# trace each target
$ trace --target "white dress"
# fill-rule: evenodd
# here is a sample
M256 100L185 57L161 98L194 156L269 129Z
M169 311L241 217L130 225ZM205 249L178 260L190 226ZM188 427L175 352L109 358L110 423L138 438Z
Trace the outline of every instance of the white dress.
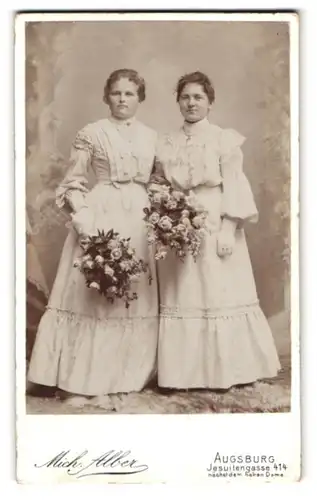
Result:
M166 135L159 141L156 164L156 175L162 176L180 190L192 190L208 211L211 234L205 238L197 263L189 255L183 264L172 254L164 261L159 262L160 303L160 325L158 359L158 381L160 386L179 388L228 388L233 385L253 382L258 379L276 376L280 365L271 331L259 303L243 227L245 221L256 221L258 214L250 187L242 169L242 153L240 147L245 139L233 129L224 130L210 123L207 119L190 126L185 124L181 130ZM218 257L216 250L217 233L221 226L222 217L227 217L237 221L236 242L232 255L225 258Z
M147 245L143 216L143 209L147 202L146 186L153 166L156 138L156 132L134 119L121 124L107 119L88 125L78 133L73 145L71 157L72 165L57 193L57 202L60 207L70 207L75 211L74 220L81 225L84 232L93 233L100 229L108 230L112 228L125 237L131 237L131 243L140 257L151 265L153 280L151 286L146 275L134 287L139 297L127 310L122 300L118 300L111 304L97 292L86 287L84 276L73 265L74 260L81 252L76 231L71 228L64 246L47 310L41 319L27 377L32 382L49 386L55 386L72 393L84 395L99 395L122 392L141 391L156 370L158 331L158 307L157 284L153 257ZM90 192L87 188L87 180L90 169L95 174L96 183Z

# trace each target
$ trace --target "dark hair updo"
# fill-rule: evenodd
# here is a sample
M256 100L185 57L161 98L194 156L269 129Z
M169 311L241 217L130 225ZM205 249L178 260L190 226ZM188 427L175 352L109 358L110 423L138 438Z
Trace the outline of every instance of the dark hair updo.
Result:
M139 102L143 102L146 96L145 91L145 82L143 78L139 75L137 71L131 69L127 69L119 69L111 73L106 82L104 87L104 91L103 100L107 103L113 84L123 78L125 78L133 82L137 86L137 90Z
M210 105L215 101L215 91L213 85L210 80L208 76L203 73L199 71L197 71L185 75L181 77L178 81L176 90L177 98L177 102L179 102L180 96L185 86L190 83L200 84L208 98Z

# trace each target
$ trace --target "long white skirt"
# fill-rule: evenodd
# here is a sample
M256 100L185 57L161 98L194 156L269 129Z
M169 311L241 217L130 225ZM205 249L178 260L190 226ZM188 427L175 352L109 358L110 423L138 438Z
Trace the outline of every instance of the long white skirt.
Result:
M28 378L32 382L49 386L57 386L65 391L85 395L99 395L122 392L141 391L156 371L158 332L158 305L157 284L153 257L147 245L145 228L142 218L147 199L145 188L137 184L122 184L120 188L100 183L95 186L87 196L86 200L89 207L89 225L93 232L99 229L108 230L112 228L123 236L131 238L131 243L138 255L150 264L153 278L151 286L146 275L134 286L139 298L126 309L124 302L118 299L113 305L97 292L86 287L84 276L73 265L75 258L81 254L76 232L71 229L65 242L58 269L47 310L41 319L30 363Z
M259 304L249 255L243 229L237 230L235 247L232 255L225 258L218 257L216 252L217 236L220 226L221 192L219 188L210 188L202 186L196 190L196 194L201 203L208 209L212 233L206 237L196 264L190 255L183 263L170 254L166 260L159 263L159 272L161 312L158 358L158 381L160 386L179 388L228 388L233 385L248 383L264 378L276 376L280 365L271 330Z

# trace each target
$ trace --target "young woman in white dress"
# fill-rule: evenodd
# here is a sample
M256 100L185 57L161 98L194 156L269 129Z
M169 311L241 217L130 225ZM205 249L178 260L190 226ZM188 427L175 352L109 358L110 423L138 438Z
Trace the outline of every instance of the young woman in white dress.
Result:
M69 395L95 396L142 390L155 372L158 336L158 306L157 287L154 262L146 241L145 227L143 221L143 209L147 202L146 188L153 165L157 133L134 118L139 105L145 98L145 83L135 70L122 69L116 71L109 76L104 89L104 101L109 107L111 116L86 126L78 132L72 147L70 168L57 192L57 202L60 208L71 212L72 226L65 243L47 309L40 322L28 374L29 381L48 386L56 386ZM146 275L134 286L139 299L132 302L128 310L120 299L111 304L97 292L86 287L84 276L72 264L82 251L79 244L79 236L94 234L99 230L107 231L112 228L125 237L131 237L131 243L138 255L151 265L153 281L150 286ZM92 189L88 191L87 178L92 171L96 182Z
M158 359L158 382L160 387L185 389L192 388L204 388L227 389L234 385L249 384L259 379L277 376L280 365L272 334L267 321L260 307L244 232L244 223L257 221L258 214L250 187L242 168L243 158L241 147L245 139L235 130L223 129L209 122L207 116L216 95L208 76L196 71L181 78L177 86L177 100L185 122L180 130L164 135L159 141L155 168L152 180L156 182L166 180L176 188L188 192L192 191L199 201L208 210L210 234L205 237L197 263L188 255L184 263L171 254L159 264L160 300L160 325Z

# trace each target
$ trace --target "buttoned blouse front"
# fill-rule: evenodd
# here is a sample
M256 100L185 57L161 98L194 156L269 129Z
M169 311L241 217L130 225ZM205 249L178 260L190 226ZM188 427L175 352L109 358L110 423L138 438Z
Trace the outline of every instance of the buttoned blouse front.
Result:
M88 170L90 166L95 175L97 184L102 183L117 185L121 183L132 182L147 184L153 165L155 150L156 134L153 130L134 119L126 121L121 123L113 119L105 119L88 125L78 132L72 146L71 155L71 166L57 192L57 204L61 207L67 202L71 204L78 196L78 192L84 194L88 192L87 186L88 180ZM78 204L76 199L77 209Z
M245 138L234 129L222 129L205 119L193 124L186 123L179 130L165 134L159 139L158 144L155 165L155 172L169 181L174 187L184 190L194 190L200 186L204 186L212 188L219 186L222 190L222 215L235 219L256 221L258 215L250 185L243 171L243 156L241 148Z

